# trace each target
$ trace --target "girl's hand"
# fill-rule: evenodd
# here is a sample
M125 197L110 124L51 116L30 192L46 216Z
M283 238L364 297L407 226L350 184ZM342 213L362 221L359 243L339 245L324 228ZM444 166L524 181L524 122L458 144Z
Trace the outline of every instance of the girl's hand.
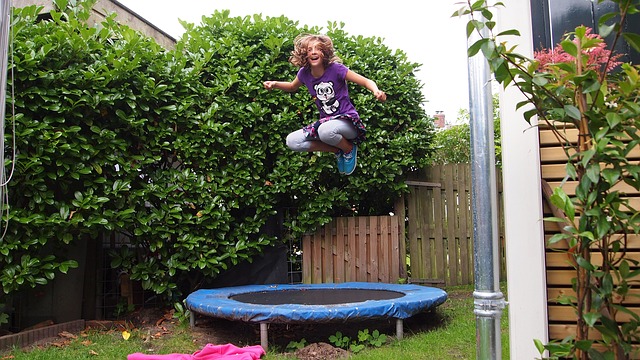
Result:
M381 91L382 90L378 90L374 92L374 95L376 99L382 102L385 102L386 100L386 96L385 92Z
M276 81L265 81L263 84L264 88L270 91L275 87Z

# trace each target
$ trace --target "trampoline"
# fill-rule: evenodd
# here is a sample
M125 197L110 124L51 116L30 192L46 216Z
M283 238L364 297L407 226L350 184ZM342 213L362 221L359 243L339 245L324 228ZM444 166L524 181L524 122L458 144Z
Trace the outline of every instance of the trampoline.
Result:
M268 323L319 323L389 318L396 318L396 335L400 340L403 336L403 320L417 314L433 308L447 300L447 293L438 288L409 284L398 284L352 282L335 284L252 285L214 289L201 289L190 294L186 300L187 307L191 312L191 327L195 326L195 313L214 317L260 324L261 347L268 349Z

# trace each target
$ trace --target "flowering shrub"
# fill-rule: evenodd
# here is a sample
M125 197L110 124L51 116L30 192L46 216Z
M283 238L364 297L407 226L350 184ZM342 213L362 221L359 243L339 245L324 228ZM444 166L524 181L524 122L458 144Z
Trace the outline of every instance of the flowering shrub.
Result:
M599 71L603 70L609 72L621 64L619 60L622 54L613 55L600 35L596 34L592 34L592 29L589 27L585 27L585 38L593 43L593 47L585 47L582 52L586 59L584 63L584 70L592 70ZM550 64L556 64L563 63L568 64L575 63L575 57L565 51L559 43L552 49L545 49L534 52L534 59L538 61L541 70L545 71L549 70Z

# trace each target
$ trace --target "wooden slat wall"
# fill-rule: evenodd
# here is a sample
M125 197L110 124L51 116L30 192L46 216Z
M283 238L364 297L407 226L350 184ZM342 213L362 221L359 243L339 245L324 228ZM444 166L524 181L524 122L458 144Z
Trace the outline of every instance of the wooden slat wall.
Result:
M549 330L550 339L560 340L570 335L575 335L576 315L571 307L558 304L555 300L561 295L575 295L570 282L576 275L567 255L557 250L566 250L566 243L559 243L552 245L548 245L546 254ZM559 186L566 174L565 167L567 156L559 144L558 140L547 125L540 124L539 129L542 178L548 182L552 188ZM630 235L627 240L626 257L635 260L640 260L640 236ZM622 184L616 188L628 197L633 207L640 208L640 194L632 187ZM629 307L634 313L640 314L640 299L630 295L625 301L625 305ZM544 222L546 240L560 230L556 223ZM570 143L575 143L577 139L577 130L568 126L563 133ZM570 195L574 194L577 183L569 180L562 188ZM640 160L640 148L633 150L629 155L630 160ZM549 205L544 203L545 216L552 216ZM594 261L601 256L594 253ZM633 290L633 294L640 294L640 290ZM626 315L620 314L620 319L623 320ZM597 337L596 333L592 332L592 337Z
M303 258L303 282L308 284L315 283L337 283L357 281L362 282L373 282L396 283L400 278L405 254L400 253L400 241L401 237L398 216L373 216L369 217L354 217L334 218L332 222L312 234L305 235L302 240Z

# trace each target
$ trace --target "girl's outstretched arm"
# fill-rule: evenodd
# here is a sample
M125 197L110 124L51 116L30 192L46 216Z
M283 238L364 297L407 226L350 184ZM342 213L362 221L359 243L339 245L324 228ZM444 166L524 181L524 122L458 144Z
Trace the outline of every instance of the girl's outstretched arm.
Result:
M349 69L346 75L346 80L353 82L368 89L373 93L377 100L382 101L382 102L386 101L386 94L382 91L378 89L377 84L373 81L363 76L358 74Z
M278 89L282 90L286 92L294 92L298 90L302 84L299 80L297 75L294 80L290 82L276 81L265 81L263 84L265 89L269 90Z

